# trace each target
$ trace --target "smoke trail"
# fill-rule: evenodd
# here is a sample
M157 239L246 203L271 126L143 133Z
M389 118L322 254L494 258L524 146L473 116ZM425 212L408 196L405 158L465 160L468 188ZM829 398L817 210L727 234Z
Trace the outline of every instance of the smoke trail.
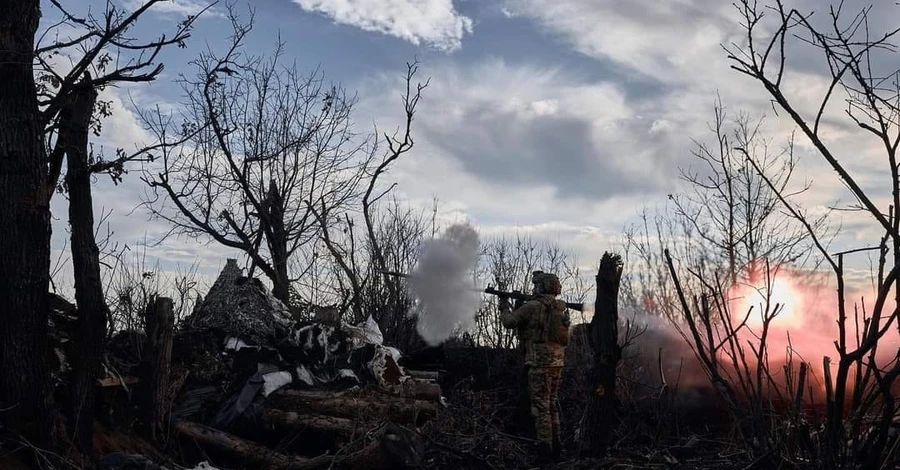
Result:
M479 302L479 294L473 289L471 274L477 260L479 244L478 236L474 229L467 224L457 224L448 228L441 238L426 241L421 245L419 263L408 282L419 301L417 331L430 346L435 346L448 339L455 329L460 328L467 330L474 326L474 314Z

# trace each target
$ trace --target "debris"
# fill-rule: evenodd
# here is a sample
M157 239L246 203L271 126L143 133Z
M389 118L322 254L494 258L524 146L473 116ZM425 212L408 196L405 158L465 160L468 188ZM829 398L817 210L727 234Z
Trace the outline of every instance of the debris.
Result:
M374 344L381 345L383 342L383 335L378 325L370 315L361 325L354 326L348 325L342 325L342 328L349 334L353 341L353 347L357 348L365 344Z
M256 279L244 277L235 259L229 259L199 308L186 319L184 327L191 330L200 330L213 329L228 338L237 338L246 344L260 346L270 344L277 338L285 337L292 322L288 308L278 300Z
M234 260L230 259L203 302L169 335L130 330L117 332L109 342L98 387L104 388L104 405L119 417L117 426L126 429L150 418L143 411L150 385L160 382L153 396L161 411L168 408L167 400L174 399L167 422L153 418L156 443L172 440L181 444L165 447L179 451L183 460L196 464L192 470L215 470L220 465L230 468L317 468L382 469L411 467L422 463L423 447L416 433L401 426L421 426L438 415L442 397L437 374L421 370L409 376L400 365L401 351L383 344L384 336L372 316L353 326L335 320L332 311L325 322L294 323L287 310L258 280L244 277ZM151 461L173 464L148 450L112 446L102 447L109 453L97 468L165 470ZM64 380L68 337L64 328L58 328L55 345L60 362L60 380ZM78 317L73 307L60 302L52 321L60 327ZM157 373L167 371L169 380L160 380ZM147 347L149 338L157 338L157 343Z
M169 470L165 467L161 466L141 455L135 455L114 453L106 456L96 464L96 470Z
M205 461L188 470L219 470L218 468L211 465L207 462Z
M265 374L262 378L264 382L263 389L263 395L267 397L274 392L292 382L292 376L290 372L284 371L278 371Z

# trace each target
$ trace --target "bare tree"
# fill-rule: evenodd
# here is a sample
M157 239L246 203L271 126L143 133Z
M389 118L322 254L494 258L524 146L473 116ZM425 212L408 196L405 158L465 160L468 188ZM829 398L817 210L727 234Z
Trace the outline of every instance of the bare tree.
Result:
M339 86L327 84L321 71L303 75L294 64L282 64L283 44L278 43L271 57L248 56L242 52L242 42L251 29L252 19L244 24L230 11L234 33L227 51L220 55L209 49L195 60L196 76L182 80L186 98L180 126L173 117L157 112L143 114L144 122L161 143L159 167L150 167L144 175L153 192L147 203L155 215L173 224L175 231L192 236L206 236L223 245L242 251L250 259L250 273L258 268L271 280L275 296L288 304L290 283L306 271L309 259L291 273L291 263L320 236L322 226L313 215L313 208L335 212L359 204L364 170L371 156L370 137L353 134L351 114L356 99Z
M405 89L401 98L404 114L403 124L392 134L384 133L379 137L377 129L372 137L374 144L369 153L372 157L364 169L366 180L361 199L361 211L357 212L311 200L306 202L320 226L323 244L339 268L335 278L342 293L343 303L351 310L355 321L360 321L369 313L387 334L387 340L400 347L410 347L419 341L414 331L415 319L410 316L413 299L403 288L400 280L386 272L408 272L414 267L419 245L425 233L425 217L400 205L396 199L386 208L379 209L379 202L397 186L394 182L385 188L380 180L397 160L413 148L412 124L428 81L416 82L419 65L417 60L406 64ZM360 215L365 232L357 233Z
M715 138L712 145L696 140L695 165L681 169L681 179L689 184L684 193L670 196L677 219L692 230L701 246L697 252L709 257L709 265L725 267L726 271L722 274L732 283L737 283L742 271L757 268L755 264L764 259L776 263L796 263L810 253L802 226L789 217L783 217L777 213L780 201L753 169L739 148L746 149L767 174L778 191L786 193L796 165L792 142L780 150L772 152L768 140L760 134L762 120L752 121L749 115L742 113L730 116L721 101L717 99L711 131ZM794 191L795 195L808 189L808 185Z
M872 7L846 14L843 3L829 7L825 23L815 23L811 14L788 8L779 0L760 7L755 1L743 0L736 4L746 35L746 42L725 47L733 68L758 83L801 131L854 197L855 203L849 209L863 213L885 233L882 239L872 241L872 246L840 253L830 253L802 212L788 197L781 197L782 207L806 226L820 254L834 274L837 286L836 302L838 333L835 343L838 358L836 372L832 375L830 358L824 358L827 405L826 437L823 447L827 465L838 468L852 462L860 463L866 468L881 468L890 439L891 422L898 410L892 391L900 374L900 362L896 359L888 364L877 364L876 355L882 338L897 326L900 289L895 285L900 269L900 172L896 155L900 144L900 71L895 67L896 49L892 42L900 32L900 28L878 33L870 30L869 17ZM864 187L857 178L840 160L837 150L826 141L822 124L829 116L829 105L841 99L846 105L844 117L847 123L860 129L883 151L885 170L882 186ZM810 109L800 106L783 85L791 77L789 53L805 46L821 54L831 78L818 103ZM844 262L845 256L872 248L880 252L876 298L871 312L857 310L853 319L847 313ZM882 209L876 201L882 187L890 187L889 206ZM887 307L889 298L894 300L894 308ZM859 326L854 335L852 322Z
M732 285L764 278L761 268L767 262L774 267L805 264L812 250L804 226L781 212L778 192L792 196L805 192L809 186L808 182L797 189L791 189L796 163L793 151L793 142L775 150L761 131L762 120L753 121L747 114L730 115L719 100L714 107L714 119L710 126L712 144L695 139L694 164L680 170L682 179L687 185L683 192L670 194L668 199L671 206L655 215L645 212L640 223L626 229L626 240L639 266L632 270L640 280L643 306L661 310L672 304L661 299L676 300L665 280L669 276L661 253L667 247L676 258L695 272L711 279L718 276ZM759 175L747 158L748 154L768 177L774 190ZM824 229L826 214L809 221L818 230Z
M669 318L689 345L707 376L733 413L739 431L754 457L793 456L795 448L787 449L783 426L773 418L776 408L805 393L792 385L805 379L784 383L779 369L784 365L792 365L786 376L800 374L789 358L788 364L768 360L771 324L783 307L772 300L774 282L789 267L802 265L812 258L807 228L825 237L825 215L802 223L783 211L781 198L806 192L808 182L791 192L796 165L792 140L781 148L773 148L761 132L761 121L752 121L746 113L731 117L717 101L711 126L712 144L695 141L697 167L680 171L688 187L683 193L668 196L672 210L655 215L645 212L641 224L630 227L626 234L634 265L624 282L623 299L631 311ZM759 290L762 300L759 310L735 311L734 291L741 287ZM801 450L805 459L814 450L807 447Z
M3 272L12 274L1 283L16 293L7 297L21 300L17 307L5 310L11 316L0 330L3 352L0 356L0 401L14 404L14 416L31 416L44 421L41 437L52 440L49 379L45 350L47 341L46 298L49 275L49 202L58 185L65 157L69 163L65 182L70 196L69 212L77 300L79 312L76 355L73 359L73 391L67 409L71 425L76 428L76 439L83 451L90 451L93 419L90 415L94 385L106 331L107 311L100 282L98 251L94 237L91 174L112 170L119 177L124 163L137 156L120 152L113 161L88 153L89 130L99 133L100 118L109 115L109 104L96 101L98 91L111 84L123 82L144 82L154 80L163 69L156 57L162 49L173 44L183 46L195 18L190 17L177 25L171 37L163 36L145 42L126 33L158 0L147 0L130 12L108 3L99 15L78 16L55 0L49 5L57 20L39 31L40 6L34 2L5 2L0 9L5 22L0 26L5 43L1 45L4 82L13 88L4 91L3 97L15 102L2 102L4 121L16 139L3 142L2 148L11 150L12 156L0 158L12 167L0 169L0 175L11 171L19 176L3 184L5 201L27 200L26 213L18 214L18 204L8 204L12 211L5 215L15 228L2 236L3 246L18 253L5 262ZM16 259L27 260L27 266L17 264Z
M127 32L157 1L147 1L131 12L109 3L101 16L78 17L58 3L52 3L62 16L60 22L49 26L40 38L55 37L46 45L38 44L35 56L41 71L38 75L39 97L42 101L47 143L52 145L49 156L48 198L52 196L65 157L67 164L65 187L68 191L76 301L79 311L76 355L73 359L72 391L67 413L81 449L89 453L92 446L93 430L93 392L107 333L109 309L105 301L100 271L99 251L94 235L93 203L91 195L92 175L101 172L111 174L114 180L121 178L129 162L140 159L141 152L129 154L120 150L114 159L108 160L89 151L89 132L100 133L101 119L110 115L109 104L97 101L98 93L106 86L124 82L146 82L154 80L164 67L155 60L163 48L174 45L183 46L196 17L190 17L178 24L171 38L164 36L148 41L135 40ZM73 52L77 58L70 63L71 69L65 74L58 71L62 66L55 60L63 57L72 58ZM79 33L60 38L58 28L73 29Z

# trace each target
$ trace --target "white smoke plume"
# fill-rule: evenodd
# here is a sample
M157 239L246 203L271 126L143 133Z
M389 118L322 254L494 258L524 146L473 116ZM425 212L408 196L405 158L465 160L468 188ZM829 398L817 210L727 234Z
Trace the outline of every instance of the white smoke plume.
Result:
M475 230L467 224L456 224L449 227L440 238L425 241L421 246L418 265L408 280L408 284L419 300L417 331L429 346L435 346L446 340L456 329L469 330L475 325L474 315L479 303L479 295L473 287L472 274L478 257L479 239Z

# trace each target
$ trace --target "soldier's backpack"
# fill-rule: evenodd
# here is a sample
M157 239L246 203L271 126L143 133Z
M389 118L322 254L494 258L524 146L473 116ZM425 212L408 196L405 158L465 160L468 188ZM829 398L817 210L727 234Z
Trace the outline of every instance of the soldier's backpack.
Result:
M542 298L539 300L543 307L542 322L542 328L539 329L541 338L545 342L556 344L563 346L567 346L569 341L569 329L570 321L565 302L559 300Z

